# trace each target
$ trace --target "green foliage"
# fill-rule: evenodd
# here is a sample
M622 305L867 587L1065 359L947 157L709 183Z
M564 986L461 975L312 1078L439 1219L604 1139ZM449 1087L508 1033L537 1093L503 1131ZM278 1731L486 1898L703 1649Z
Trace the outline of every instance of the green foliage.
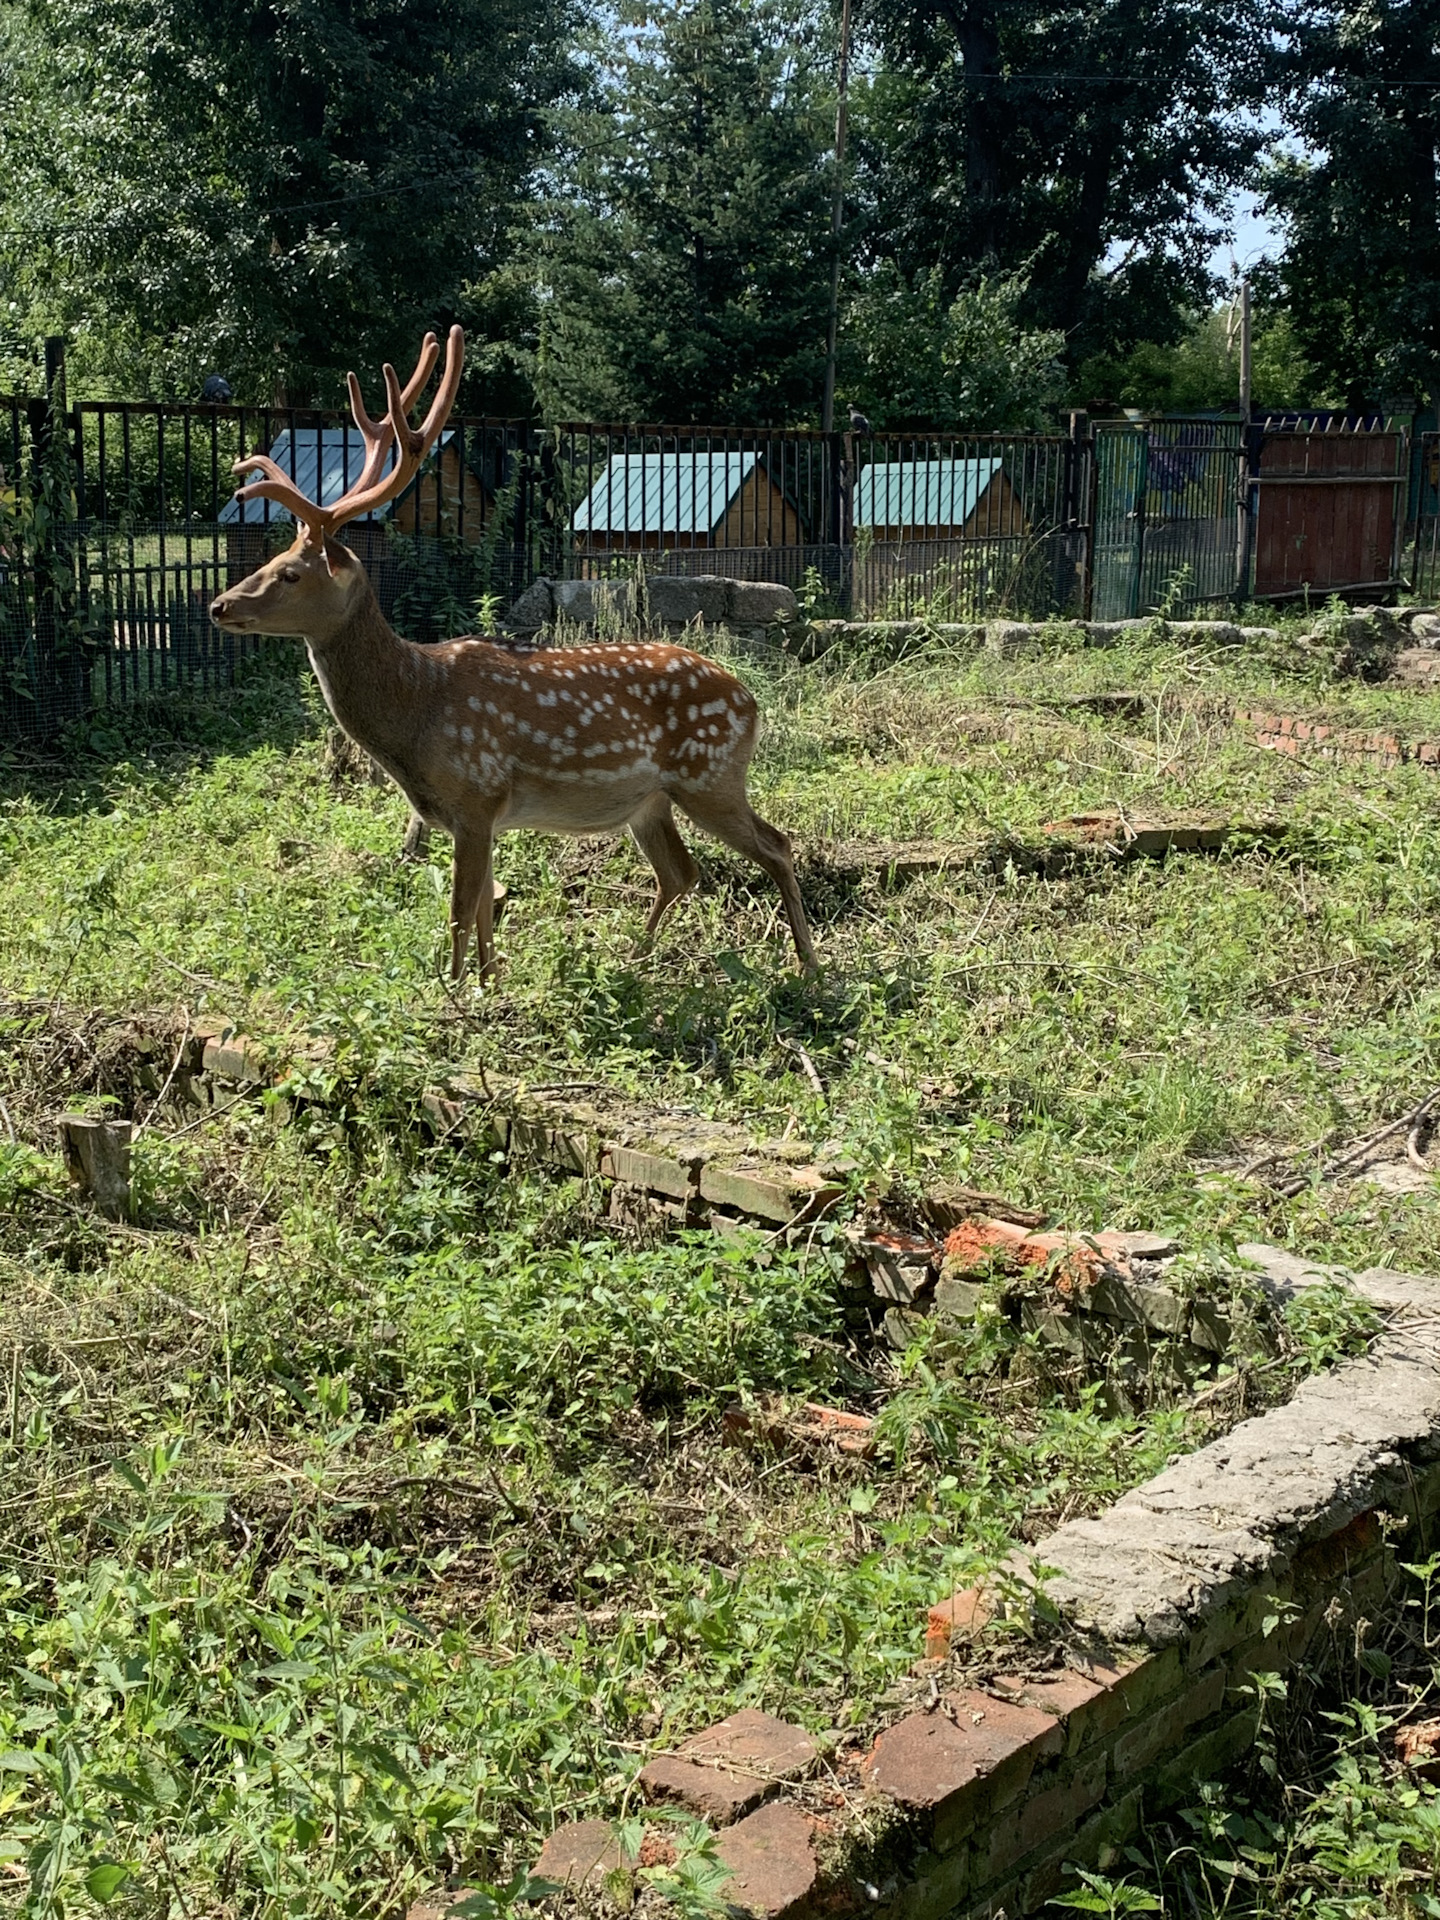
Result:
M1239 365L1233 306L1223 305L1190 323L1187 331L1173 345L1141 340L1126 353L1092 355L1077 369L1071 389L1076 405L1118 404L1159 414L1238 409ZM1285 409L1321 404L1325 399L1319 376L1301 350L1291 318L1286 311L1260 307L1252 331L1252 404L1259 408Z
M1259 142L1237 110L1260 100L1266 79L1264 9L1252 0L1230 0L1198 10L1168 0L1072 1L1059 7L1034 4L912 5L906 0L871 0L864 17L884 59L871 85L857 94L858 192L873 252L896 262L909 285L937 268L950 295L978 271L1029 276L1026 325L1064 333L1076 358L1171 334L1177 315L1211 294L1208 255L1221 227L1227 190L1245 178Z
M1022 317L1027 286L1019 274L980 279L949 299L939 269L932 269L909 286L893 262L881 262L852 293L845 321L843 366L846 389L876 427L930 426L941 428L1050 430L1064 390L1062 334L1028 330Z
M1348 406L1373 406L1398 395L1434 395L1440 385L1440 234L1436 218L1435 150L1440 134L1440 54L1429 0L1384 0L1372 5L1333 0L1289 24L1286 74L1291 86L1289 124L1301 150L1276 153L1266 175L1267 202L1283 228L1284 248L1273 278L1304 352Z
M606 69L595 104L559 118L573 183L564 200L540 206L532 251L540 304L531 366L539 405L549 418L742 421L801 419L815 406L822 377L830 270L825 122L817 108L814 52L803 11L784 0L666 0L666 4L622 11L613 38L599 50Z
M0 119L0 270L10 290L7 329L18 343L55 331L70 336L75 372L94 391L195 397L204 374L219 367L243 399L338 397L345 367L412 362L419 334L462 310L462 280L496 257L510 206L536 163L536 112L566 83L565 0L458 0L458 4L273 6L270 0L60 0L58 5L9 0L0 10L0 64L25 76Z

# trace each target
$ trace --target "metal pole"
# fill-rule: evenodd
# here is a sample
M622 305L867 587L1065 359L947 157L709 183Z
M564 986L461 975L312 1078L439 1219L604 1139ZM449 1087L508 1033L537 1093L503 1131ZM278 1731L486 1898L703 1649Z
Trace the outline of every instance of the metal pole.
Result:
M1249 463L1249 437L1251 410L1251 300L1248 280L1241 280L1239 289L1240 317L1239 406L1241 429L1237 498L1236 599L1242 601L1247 598L1249 585L1249 528L1251 508L1251 495Z
M832 253L832 280L827 335L827 352L822 413L822 431L827 435L833 432L838 332L838 311L841 265L841 241L844 211L844 180L843 173L847 128L847 114L851 27L851 0L842 0L835 133L835 173L831 229Z

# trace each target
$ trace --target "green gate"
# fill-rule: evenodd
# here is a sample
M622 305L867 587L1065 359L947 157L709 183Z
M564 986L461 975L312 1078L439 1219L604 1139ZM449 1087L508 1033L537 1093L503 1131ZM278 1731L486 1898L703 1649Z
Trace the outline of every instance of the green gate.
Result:
M1099 620L1134 618L1161 610L1178 612L1193 605L1232 597L1236 581L1237 507L1241 434L1239 420L1157 419L1096 424L1095 433L1096 487L1094 513L1092 618Z

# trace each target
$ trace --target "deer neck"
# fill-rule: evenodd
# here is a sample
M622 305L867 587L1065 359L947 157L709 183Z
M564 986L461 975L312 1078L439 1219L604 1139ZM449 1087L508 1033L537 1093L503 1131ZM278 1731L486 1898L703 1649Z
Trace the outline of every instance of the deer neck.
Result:
M344 620L321 638L309 637L307 643L311 663L330 712L345 732L403 782L403 770L418 733L425 675L415 657L422 651L395 634L381 612L367 580L355 594L355 605Z

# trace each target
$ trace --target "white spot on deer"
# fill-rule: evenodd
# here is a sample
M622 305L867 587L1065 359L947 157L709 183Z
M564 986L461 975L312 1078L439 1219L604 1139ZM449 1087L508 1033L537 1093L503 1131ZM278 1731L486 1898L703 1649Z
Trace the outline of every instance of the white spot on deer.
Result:
M471 711L478 712L481 710L481 702L478 696L471 694L467 700L467 705Z
M498 709L495 703L487 700L484 704L484 710L489 716L493 717L497 715Z
M443 728L444 735L447 739L454 740L457 736L457 728L452 724L446 724Z
M693 691L698 687L699 683L698 676L692 672L688 677L688 687Z
M467 724L460 729L460 737L463 742L468 745L472 744L474 740L474 731L472 727Z
M691 722L697 721L699 715L699 710L696 705L692 704L687 708L687 719Z
M552 708L556 706L559 696L557 692L552 691L548 693L540 693L537 698L537 705L541 707Z

